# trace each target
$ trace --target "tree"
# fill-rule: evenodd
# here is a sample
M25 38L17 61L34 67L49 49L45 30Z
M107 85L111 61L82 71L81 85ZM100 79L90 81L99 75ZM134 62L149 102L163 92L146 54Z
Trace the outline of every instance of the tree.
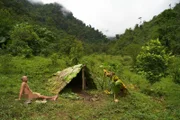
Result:
M120 35L118 34L116 34L116 39L120 39Z
M166 75L166 71L167 69L170 56L171 55L167 53L165 47L163 47L158 39L154 40L152 40L148 42L145 46L143 46L141 51L138 55L136 59L136 67L138 72L145 75L146 77L150 82L151 83L153 83L160 80L160 78Z
M129 45L122 50L122 54L125 55L131 56L131 57L133 61L133 65L135 63L136 59L137 56L140 50L140 45L136 44L131 44Z
M0 48L2 48L3 44L6 44L9 38L9 32L11 28L14 21L12 19L12 14L10 14L10 12L8 10L4 9L0 9Z
M56 38L56 37L53 32L52 32L46 28L29 24L27 23L23 23L15 25L14 29L11 31L10 36L10 37L12 41L9 48L11 53L14 55L24 55L25 57L29 57L32 55L38 55L42 54L47 56L52 50L51 46L53 46L50 44L53 44Z
M11 53L14 55L25 55L23 56L28 57L32 54L37 54L37 51L38 53L40 47L38 46L40 46L39 41L39 37L33 29L33 26L28 24L29 23L23 23L15 25L14 29L12 30L10 34L10 39L11 37L12 42L9 49L10 49Z
M80 58L82 57L84 48L83 47L82 42L75 39L74 42L74 44L70 50L70 56L72 65L73 64L78 64Z

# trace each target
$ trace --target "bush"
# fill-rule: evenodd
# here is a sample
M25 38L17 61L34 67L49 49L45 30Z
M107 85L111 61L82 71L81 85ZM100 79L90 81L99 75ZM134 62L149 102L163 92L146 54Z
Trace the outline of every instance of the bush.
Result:
M172 76L174 82L180 84L180 61L179 57L175 57L171 59L171 63L169 67L169 72Z
M133 59L129 56L125 56L124 55L122 64L127 66L127 65L131 66L133 62Z
M122 64L122 60L123 61L121 56L114 56L103 54L100 55L94 54L93 55L87 56L82 57L80 61L81 63L86 65L89 68L92 75L94 79L94 81L98 89L102 90L107 89L111 86L109 86L110 80L110 78L104 77L104 74L103 69L108 69L106 70L115 72L116 75L121 76L122 73L124 68Z
M137 69L138 72L145 75L147 79L148 79L150 83L153 83L160 80L160 78L164 77L166 75L166 71L167 69L170 56L166 51L164 47L163 47L158 39L156 40L152 40L149 42L144 46L143 46L141 51L137 57L136 59L137 59L136 65Z
M58 55L55 53L52 55L51 56L52 65L57 65L58 64L57 60L58 62Z

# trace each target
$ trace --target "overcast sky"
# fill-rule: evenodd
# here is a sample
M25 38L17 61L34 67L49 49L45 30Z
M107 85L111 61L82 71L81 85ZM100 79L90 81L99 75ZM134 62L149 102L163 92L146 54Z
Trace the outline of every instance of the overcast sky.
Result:
M62 5L67 9L71 11L76 18L81 20L88 25L90 24L93 27L102 31L105 35L109 36L113 36L116 34L120 34L124 33L125 29L128 28L134 28L135 24L139 24L140 22L139 17L142 17L142 21L147 21L151 20L154 16L169 8L169 3L173 8L175 5L175 3L179 3L180 1L180 0L30 0L33 1L38 2L40 1L44 3L52 3L56 2L61 4Z

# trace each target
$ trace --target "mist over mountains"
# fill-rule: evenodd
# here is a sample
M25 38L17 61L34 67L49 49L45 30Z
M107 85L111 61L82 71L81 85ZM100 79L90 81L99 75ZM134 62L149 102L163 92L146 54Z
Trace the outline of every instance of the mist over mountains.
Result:
M179 22L179 3L174 8L168 9L163 12L158 16L154 16L152 20L148 22L144 21L141 25L137 24L135 25L134 29L128 28L126 29L124 34L118 34L114 37L107 37L100 31L94 28L90 25L87 25L82 21L74 17L72 12L71 12L58 3L44 4L35 1L36 4L29 3L27 0L14 0L10 1L2 0L1 3L1 12L3 17L1 17L1 29L0 35L2 39L1 42L1 47L4 43L7 45L13 41L10 34L14 27L12 27L20 23L27 23L34 26L44 27L52 32L56 36L56 40L49 42L57 45L63 42L69 44L69 38L76 39L82 43L84 49L87 53L100 52L104 52L110 54L116 54L129 55L135 59L140 50L142 45L146 44L150 40L159 38L162 43L170 50L175 54L179 54L179 26L178 28ZM113 39L111 42L108 38Z
M105 35L104 35L99 31L88 25L86 25L80 20L74 17L72 13L61 5L57 3L45 4L37 3L33 4L26 0L13 0L9 1L3 0L0 2L2 3L1 12L4 17L1 17L2 24L1 28L6 30L0 32L0 36L6 38L6 42L4 43L10 43L14 40L10 38L10 34L14 27L12 27L18 24L23 23L27 23L31 25L32 27L35 26L39 26L39 28L44 27L51 31L56 36L56 40L55 41L51 41L52 44L58 45L60 41L61 42L68 38L72 39L76 39L82 43L84 47L86 46L87 51L91 52L95 51L93 52L104 51L98 46L107 46L108 40ZM3 20L8 19L7 22ZM69 42L68 40L65 42ZM90 49L92 50L87 50Z

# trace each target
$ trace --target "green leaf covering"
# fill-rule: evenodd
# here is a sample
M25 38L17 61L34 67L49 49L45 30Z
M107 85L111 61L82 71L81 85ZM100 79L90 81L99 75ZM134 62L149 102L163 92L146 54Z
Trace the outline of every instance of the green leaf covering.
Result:
M6 40L6 38L4 37L0 37L0 43L4 43Z
M72 79L76 77L77 75L81 70L83 66L82 64L77 64L79 65L76 65L72 67L67 68L61 71L59 71L53 74L53 75L49 80L48 78L47 86L48 90L52 93L54 94L58 94L62 89L63 91L63 87L64 89L66 85L70 83Z

